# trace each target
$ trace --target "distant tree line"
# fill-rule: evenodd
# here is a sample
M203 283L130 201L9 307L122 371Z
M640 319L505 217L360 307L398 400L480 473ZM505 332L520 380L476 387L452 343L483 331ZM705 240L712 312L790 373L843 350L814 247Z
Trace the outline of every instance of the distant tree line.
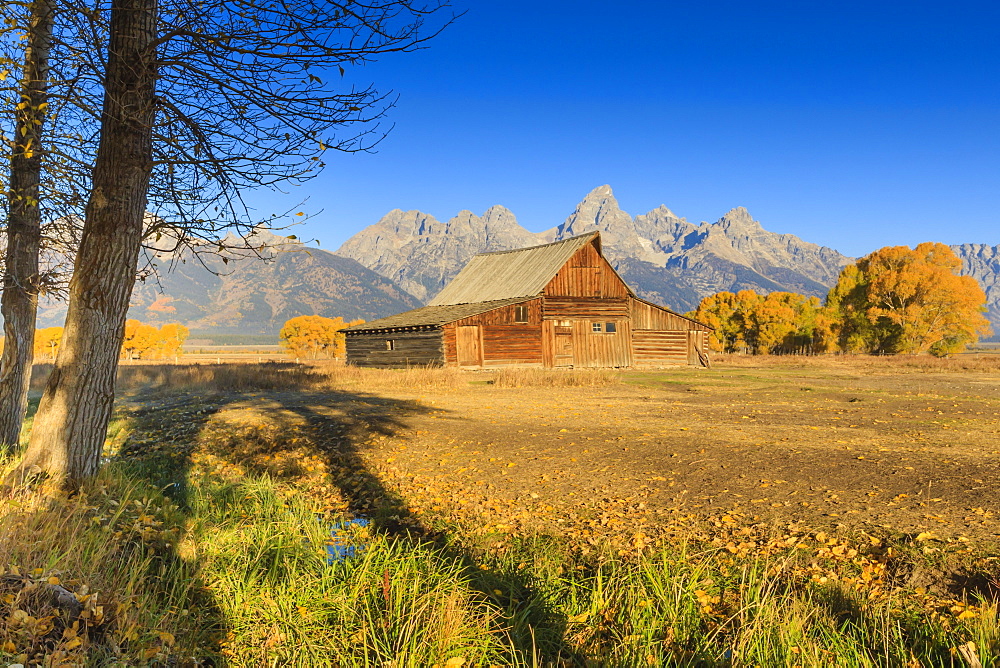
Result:
M313 315L307 315L288 319L280 331L279 338L282 346L295 358L312 360L325 359L341 359L346 357L346 337L342 330L347 327L363 323L361 319L346 322L342 317L330 318Z
M818 298L787 292L778 292L762 295L750 290L718 293L702 300L697 309L688 315L715 328L709 340L713 351L758 354L816 354L835 351L872 354L927 353L942 356L960 351L991 331L984 315L986 295L974 278L960 275L961 261L945 244L927 242L912 249L905 246L885 247L844 268L824 304Z
M177 323L167 324L159 328L130 318L125 324L125 335L120 354L121 359L169 359L181 354L183 345L188 336L189 331L187 327ZM34 337L34 345L33 356L36 361L55 361L65 328L56 326L36 330ZM5 339L0 338L0 349L2 351Z

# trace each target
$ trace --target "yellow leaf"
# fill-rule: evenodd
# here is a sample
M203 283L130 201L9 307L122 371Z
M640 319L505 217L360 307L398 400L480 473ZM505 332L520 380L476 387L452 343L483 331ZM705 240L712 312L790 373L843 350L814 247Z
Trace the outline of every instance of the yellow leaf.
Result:
M47 583L50 585L58 585L60 584L60 580L57 576L52 576L48 578Z
M447 660L445 664L446 667L460 668L465 665L466 661L465 657L454 657Z
M174 635L168 632L160 632L159 635L160 638L163 643L168 646L173 646L175 642L175 638Z
M935 534L931 532L920 532L914 539L919 542L935 538Z
M82 642L81 638L77 636L72 638L65 643L64 649L70 650L80 646Z

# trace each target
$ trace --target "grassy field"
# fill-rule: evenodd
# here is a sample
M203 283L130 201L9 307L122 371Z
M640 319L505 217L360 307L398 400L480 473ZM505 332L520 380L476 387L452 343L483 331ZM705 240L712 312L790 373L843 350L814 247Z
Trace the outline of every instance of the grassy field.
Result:
M107 443L108 463L100 479L74 499L24 491L0 500L0 662L42 665L427 666L986 666L1000 663L1000 626L997 622L1000 398L1000 357L986 355L944 360L920 358L720 358L712 370L461 372L437 369L390 371L285 364L131 365L121 369L118 408ZM78 601L69 608L54 603L61 589Z

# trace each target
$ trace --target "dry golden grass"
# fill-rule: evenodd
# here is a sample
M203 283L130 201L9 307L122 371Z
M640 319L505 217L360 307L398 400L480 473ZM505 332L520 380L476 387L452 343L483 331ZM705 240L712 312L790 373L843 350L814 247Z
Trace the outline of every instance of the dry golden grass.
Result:
M201 584L196 576L196 566L173 557L168 548L182 532L176 506L141 484L106 475L107 471L70 499L49 490L5 492L0 497L0 640L0 664L62 666L105 665L152 665L169 654L200 655L214 643L210 624L205 627L194 604L201 600ZM183 608L186 618L171 613Z
M301 365L289 362L271 362L257 363L234 362L218 364L131 363L120 366L118 374L118 390L123 391L154 389L169 391L196 391L237 392L282 390L303 391L362 390L366 392L384 390L453 390L467 387L471 383L485 383L507 388L526 387L590 387L616 385L622 381L620 372L608 369L580 369L552 370L529 368L513 368L494 371L465 371L452 368L432 367L411 367L403 369L377 369L349 366L339 362L319 362ZM51 369L51 364L35 365L31 389L40 392Z
M885 356L863 355L746 355L713 353L711 357L714 367L726 367L756 368L765 367L810 367L835 369L900 371L911 370L925 372L1000 371L1000 355L985 353L972 353L943 358L939 358L929 355L899 355Z
M189 389L229 392L268 390L316 391L361 388L366 390L433 389L447 389L466 384L457 370L437 368L417 367L395 370L366 369L334 363L320 363L305 365L277 362L255 363L129 365L120 367L118 385L123 389L160 388L172 390Z
M601 386L615 385L621 383L621 376L619 372L608 369L576 369L554 370L531 368L512 368L498 370L491 381L497 386L510 388L523 387L568 387Z

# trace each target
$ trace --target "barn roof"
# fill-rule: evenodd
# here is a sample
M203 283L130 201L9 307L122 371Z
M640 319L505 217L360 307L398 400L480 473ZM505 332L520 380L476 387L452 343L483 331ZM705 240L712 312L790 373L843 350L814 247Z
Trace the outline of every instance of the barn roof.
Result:
M587 244L595 240L600 244L599 232L593 232L554 243L514 250L477 254L459 273L427 306L433 307L448 305L470 304L504 299L536 297L572 256Z
M513 298L487 301L470 304L444 305L430 305L346 328L341 331L361 331L410 327L441 325L492 310L496 308L528 301L530 297Z

